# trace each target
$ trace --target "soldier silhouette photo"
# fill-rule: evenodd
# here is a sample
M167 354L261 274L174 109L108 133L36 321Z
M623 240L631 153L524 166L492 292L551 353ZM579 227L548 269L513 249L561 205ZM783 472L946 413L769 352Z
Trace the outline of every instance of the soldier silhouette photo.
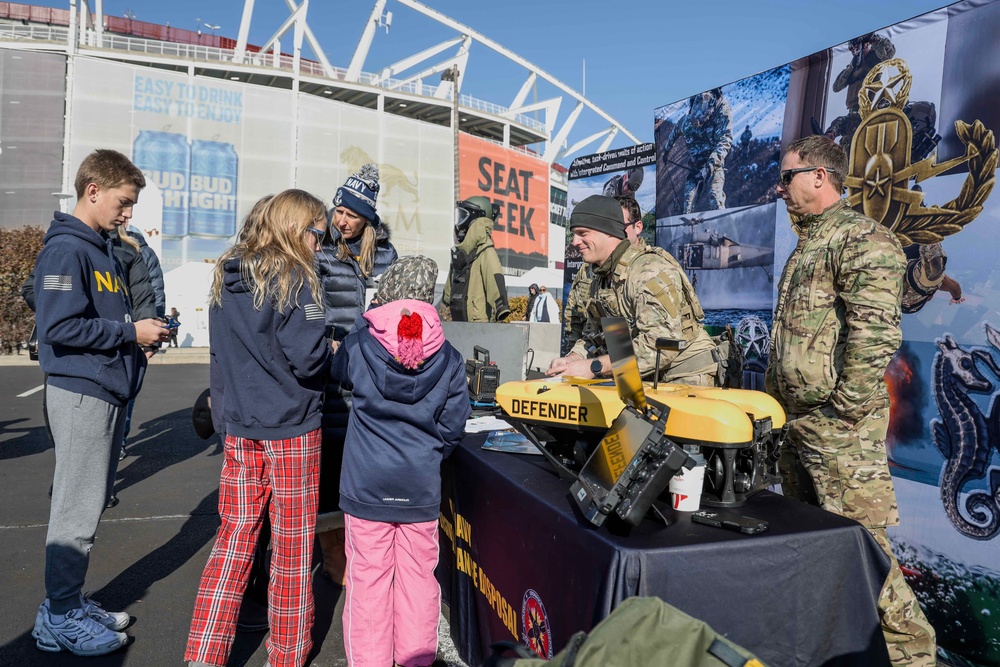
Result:
M733 145L732 112L719 87L693 96L689 100L688 111L673 128L665 144L663 155L666 160L675 143L683 137L686 143L690 159L683 195L683 213L690 213L696 210L709 210L726 208L725 183L725 162ZM709 198L705 207L696 207L703 194Z

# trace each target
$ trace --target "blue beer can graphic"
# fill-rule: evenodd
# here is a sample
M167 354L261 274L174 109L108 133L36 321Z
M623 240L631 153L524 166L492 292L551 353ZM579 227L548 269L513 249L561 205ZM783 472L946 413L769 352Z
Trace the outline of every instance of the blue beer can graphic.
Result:
M148 181L154 182L161 192L163 199L163 214L162 235L167 238L176 238L186 235L188 231L189 178L191 162L191 151L185 135L161 131L143 131L139 133L133 144L133 162L141 170Z
M196 236L229 238L236 233L236 204L237 196L238 157L233 145L224 142L195 140L192 144L191 161L189 233Z

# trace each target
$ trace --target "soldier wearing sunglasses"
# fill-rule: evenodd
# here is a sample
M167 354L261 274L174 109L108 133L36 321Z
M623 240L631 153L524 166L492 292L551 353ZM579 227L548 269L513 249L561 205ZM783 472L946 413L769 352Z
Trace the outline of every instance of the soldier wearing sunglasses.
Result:
M896 499L886 455L889 400L884 373L901 340L901 302L906 261L895 235L877 222L850 208L841 195L848 162L844 150L826 136L811 136L792 142L782 160L778 193L784 201L800 240L783 270L773 324L771 353L765 380L767 392L776 398L787 413L788 429L781 464L783 493L851 518L864 525L891 559L891 567L878 602L884 636L894 665L935 665L935 634L904 579L886 536L886 527L900 524Z

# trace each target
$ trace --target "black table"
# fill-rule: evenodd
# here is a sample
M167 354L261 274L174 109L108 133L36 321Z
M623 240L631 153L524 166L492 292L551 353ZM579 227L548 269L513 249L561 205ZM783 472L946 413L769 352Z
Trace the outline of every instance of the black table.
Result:
M557 477L543 457L481 450L485 435L468 435L444 466L441 555L437 576L450 609L452 636L465 662L480 665L492 642L506 640L524 641L525 615L545 616L544 647L558 653L575 632L590 629L631 596L657 596L753 652L770 667L865 665L889 664L875 606L889 562L872 537L858 523L767 491L757 494L738 512L770 522L769 531L754 537L690 522L689 515L668 511L669 527L648 519L627 534L591 527L569 496L569 484Z

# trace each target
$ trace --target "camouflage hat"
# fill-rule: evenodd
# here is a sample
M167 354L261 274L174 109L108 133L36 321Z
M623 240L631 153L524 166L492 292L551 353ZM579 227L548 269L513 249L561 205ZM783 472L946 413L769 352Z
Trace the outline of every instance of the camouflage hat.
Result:
M414 299L432 303L434 299L434 290L438 275L438 268L436 263L428 257L418 255L402 257L392 264L381 276L376 296L380 304L384 304L401 299Z

